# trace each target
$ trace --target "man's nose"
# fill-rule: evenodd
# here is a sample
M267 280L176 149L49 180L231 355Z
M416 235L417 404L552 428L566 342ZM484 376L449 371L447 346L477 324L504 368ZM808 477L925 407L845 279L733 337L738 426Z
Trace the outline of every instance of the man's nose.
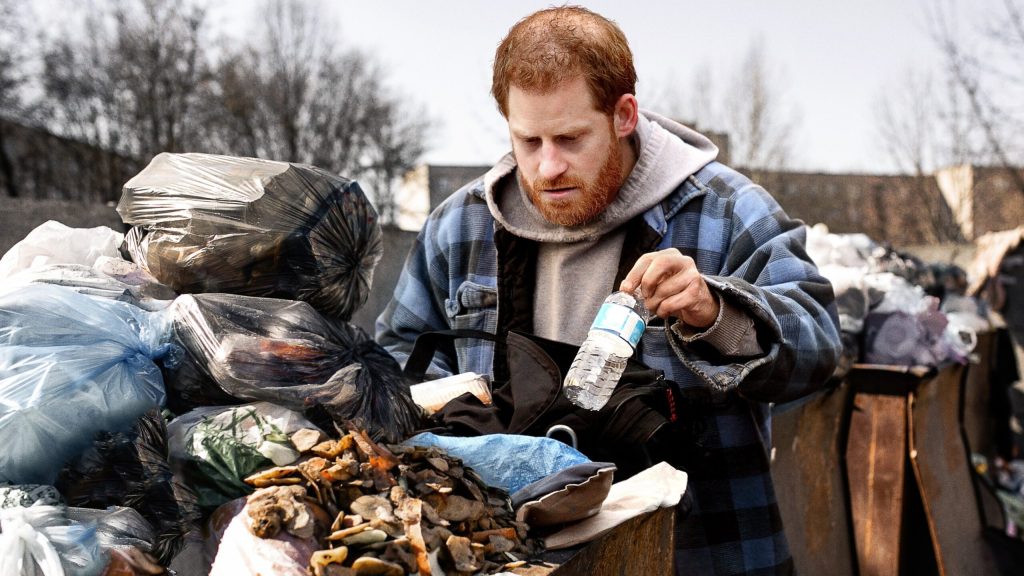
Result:
M542 146L540 164L538 168L539 176L544 179L552 180L562 175L567 170L568 165L563 156L556 146L546 144Z

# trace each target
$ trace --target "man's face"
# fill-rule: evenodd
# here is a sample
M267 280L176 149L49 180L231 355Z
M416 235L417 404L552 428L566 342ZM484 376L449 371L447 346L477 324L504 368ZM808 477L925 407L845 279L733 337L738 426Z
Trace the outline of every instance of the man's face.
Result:
M564 226L577 226L592 221L614 200L624 180L625 164L620 140L616 136L612 117L596 109L588 87L582 77L544 93L526 92L513 85L508 94L508 123L521 186L546 220Z

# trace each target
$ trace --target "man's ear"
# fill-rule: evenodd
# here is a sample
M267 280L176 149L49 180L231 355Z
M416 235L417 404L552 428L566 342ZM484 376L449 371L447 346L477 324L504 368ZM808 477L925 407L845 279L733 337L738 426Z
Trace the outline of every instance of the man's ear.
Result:
M616 103L613 113L613 119L615 132L617 138L622 138L630 136L634 131L638 122L638 103L634 94L622 94Z

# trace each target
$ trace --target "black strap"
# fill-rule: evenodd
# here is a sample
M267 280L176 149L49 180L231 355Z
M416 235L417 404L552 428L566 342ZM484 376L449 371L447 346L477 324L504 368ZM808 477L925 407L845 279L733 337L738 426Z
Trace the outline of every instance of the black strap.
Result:
M504 341L494 334L485 331L466 329L449 329L421 333L416 339L411 353L407 360L404 371L405 375L410 378L421 381L425 378L427 370L436 353L440 349L453 359L457 358L454 345L455 340L461 338L474 338L488 340L494 342Z

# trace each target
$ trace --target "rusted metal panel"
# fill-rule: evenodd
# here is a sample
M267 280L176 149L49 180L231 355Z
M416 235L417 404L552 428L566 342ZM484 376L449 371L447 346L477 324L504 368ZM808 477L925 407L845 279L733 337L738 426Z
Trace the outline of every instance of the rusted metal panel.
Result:
M555 560L547 566L525 566L512 571L520 576L616 576L638 574L657 576L672 576L674 572L674 541L673 528L675 520L675 507L664 507L625 522L595 541L569 553L566 559L564 553L550 555Z
M775 458L772 465L772 477L789 545L797 572L803 574L826 574L841 576L853 574L852 542L842 462L844 412L848 397L848 386L843 385L818 394L793 408L784 407L772 415L772 435L775 448Z
M964 384L963 399L963 428L967 438L969 451L984 454L990 454L995 433L995 426L989 406L991 394L990 380L993 370L995 339L995 332L978 333L978 341L973 353L971 362L968 367Z
M895 576L899 574L906 448L907 399L905 395L886 395L855 392L850 420L846 459L857 562L861 576ZM851 378L857 378L851 371Z
M968 454L978 453L990 458L998 452L997 441L1000 417L993 405L993 395L999 396L1001 392L1005 395L1005 390L998 384L1001 378L999 353L1000 338L1005 336L1005 332L991 331L978 333L978 340L967 369L962 395L963 409L961 419ZM982 524L1001 531L1005 529L1006 523L1002 506L990 487L972 472ZM1001 421L1008 424L1009 418L1004 416Z
M923 381L912 396L909 443L911 463L920 490L940 574L947 575L996 573L998 569L983 538L982 523L974 493L968 457L959 425L960 397L965 371L965 366L954 365L944 368L935 377Z

